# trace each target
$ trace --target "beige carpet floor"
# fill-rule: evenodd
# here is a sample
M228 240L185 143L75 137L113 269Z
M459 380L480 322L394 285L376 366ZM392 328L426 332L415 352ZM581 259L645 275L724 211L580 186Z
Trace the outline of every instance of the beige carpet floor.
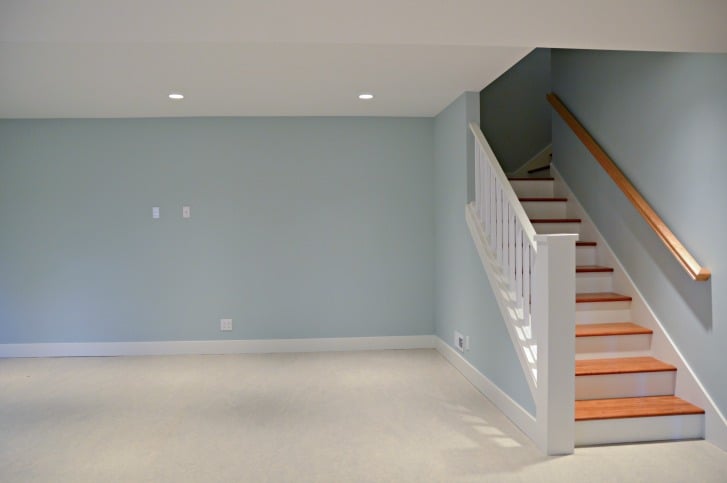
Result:
M433 350L332 353L90 358L0 359L0 482L472 482L727 482L727 454L709 443L700 441L583 448L566 457L546 457L445 360Z

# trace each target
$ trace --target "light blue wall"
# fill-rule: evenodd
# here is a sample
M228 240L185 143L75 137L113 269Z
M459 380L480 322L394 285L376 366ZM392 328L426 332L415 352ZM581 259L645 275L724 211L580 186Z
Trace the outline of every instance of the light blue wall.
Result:
M725 379L727 336L727 260L725 256L727 191L727 55L705 54L563 51L554 50L552 56L553 89L591 133L699 262L711 269L714 277L707 283L694 283L562 121L554 116L553 127L554 162L614 250L660 320L721 410L727 413L727 386Z
M0 343L236 339L409 335L433 333L434 256L433 191L433 119L228 118L222 119L0 121ZM219 318L232 317L235 331L220 333ZM192 219L181 219L181 205L191 204ZM162 219L154 221L151 217L151 206L161 206Z
M480 108L481 128L506 173L519 168L538 153L551 142L551 123L550 108L545 97L550 90L550 68L551 58L550 49L537 48L481 91L480 96Z
M436 247L436 334L452 346L454 330L470 336L471 350L465 354L465 358L527 410L534 414L534 404L485 272L466 224L464 211L467 200L468 165L473 158L473 140L468 128L468 122L479 120L479 102L477 93L466 93L436 117L434 128L435 151Z

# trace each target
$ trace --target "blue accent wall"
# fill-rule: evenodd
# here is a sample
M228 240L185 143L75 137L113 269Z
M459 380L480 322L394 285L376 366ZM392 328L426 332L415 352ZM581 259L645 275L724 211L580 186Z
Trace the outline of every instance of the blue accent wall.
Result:
M523 165L551 143L551 122L550 109L545 97L550 90L551 73L550 71L551 57L550 49L536 48L480 92L480 120L481 128L505 172L515 171Z
M0 343L246 339L413 335L434 333L433 119L381 118L212 118L204 119L52 120L3 120L0 129ZM233 332L219 332L219 318L233 318ZM191 219L181 219L182 205L191 205ZM152 220L152 206L161 207L161 219Z
M694 54L555 50L552 54L553 90L589 131L698 261L712 270L712 280L707 282L694 282L559 117L553 113L553 142L554 162L615 252L657 316L720 409L727 414L727 385L725 379L727 336L727 260L725 255L727 190L727 54Z
M467 123L479 120L479 101L477 93L465 93L435 118L434 129L436 244L436 334L452 347L455 330L470 338L471 350L463 354L467 360L524 408L534 414L534 402L493 293L465 220L465 208L467 201L468 168L474 157L474 144Z

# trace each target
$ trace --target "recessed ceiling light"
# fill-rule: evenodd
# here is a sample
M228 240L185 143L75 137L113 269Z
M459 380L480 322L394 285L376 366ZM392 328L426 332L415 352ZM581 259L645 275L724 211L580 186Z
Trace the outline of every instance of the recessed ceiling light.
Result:
M367 93L362 93L358 95L358 98L362 100L370 100L374 98L373 94Z
M167 96L171 99L175 100L179 100L184 99L184 95L180 93L172 93Z

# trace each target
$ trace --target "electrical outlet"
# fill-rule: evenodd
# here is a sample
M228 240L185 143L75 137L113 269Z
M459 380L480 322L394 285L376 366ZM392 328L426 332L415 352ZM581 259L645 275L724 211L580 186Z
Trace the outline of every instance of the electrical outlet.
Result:
M461 352L465 352L465 345L466 341L464 336L460 333L456 331L454 333L454 344L457 349Z
M223 331L232 331L232 319L220 319L220 330Z

